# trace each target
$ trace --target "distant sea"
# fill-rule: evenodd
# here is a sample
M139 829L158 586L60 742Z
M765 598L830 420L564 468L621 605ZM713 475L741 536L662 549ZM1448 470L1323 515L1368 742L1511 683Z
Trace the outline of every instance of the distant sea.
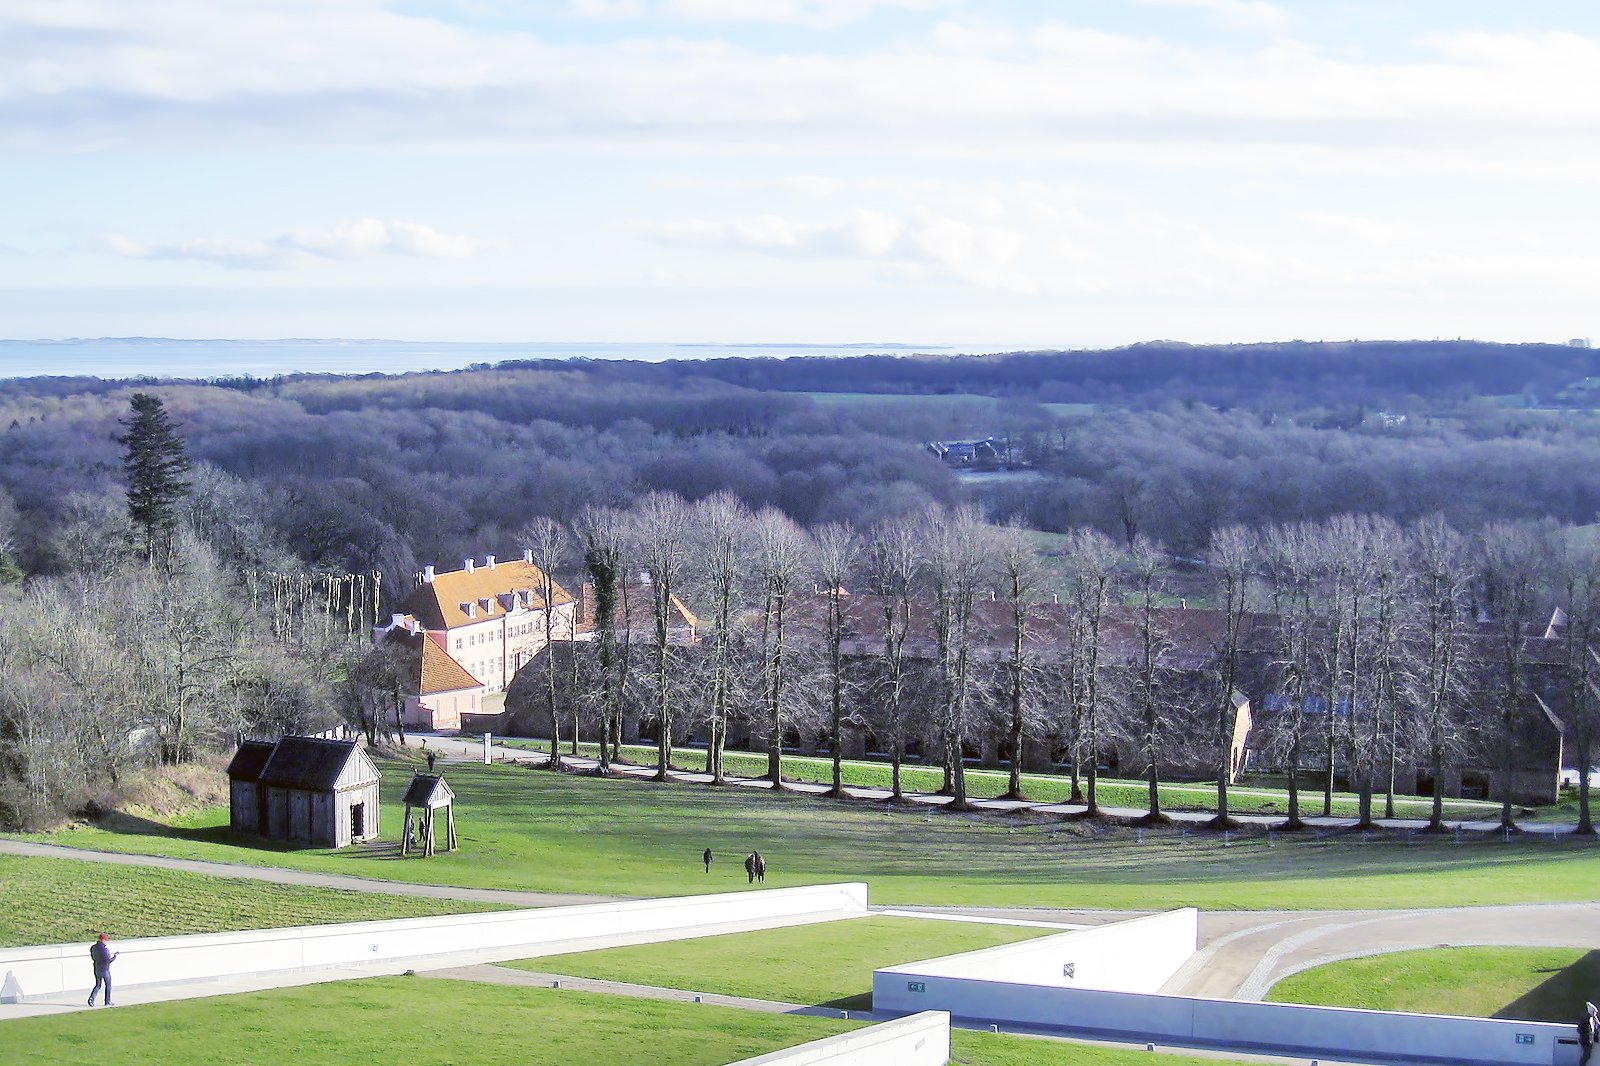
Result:
M271 340L184 340L153 338L102 338L52 341L0 340L0 378L87 375L105 378L171 377L175 378L262 377L300 373L362 374L457 369L480 363L493 364L514 359L623 359L652 361L730 357L844 356L877 353L983 352L1001 350L937 345L879 344L812 345L804 344L566 343L478 343L295 339Z

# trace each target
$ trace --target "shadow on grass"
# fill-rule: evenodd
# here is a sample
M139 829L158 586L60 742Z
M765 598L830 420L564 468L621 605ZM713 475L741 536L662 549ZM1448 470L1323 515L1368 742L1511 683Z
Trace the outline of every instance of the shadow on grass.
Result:
M1600 951L1589 951L1570 966L1563 968L1546 968L1535 972L1550 974L1541 984L1494 1013L1494 1018L1576 1024L1586 1001L1596 998L1596 990L1600 985Z
M836 1009L867 1012L872 1010L872 994L871 991L827 1001L814 1006Z

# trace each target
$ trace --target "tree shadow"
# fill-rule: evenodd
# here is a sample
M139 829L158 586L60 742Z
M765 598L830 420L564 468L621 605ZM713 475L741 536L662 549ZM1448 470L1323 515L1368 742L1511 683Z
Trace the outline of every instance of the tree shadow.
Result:
M1596 998L1596 988L1600 986L1600 951L1589 951L1567 968L1543 968L1535 972L1551 975L1537 986L1493 1014L1494 1018L1576 1024L1586 1001Z

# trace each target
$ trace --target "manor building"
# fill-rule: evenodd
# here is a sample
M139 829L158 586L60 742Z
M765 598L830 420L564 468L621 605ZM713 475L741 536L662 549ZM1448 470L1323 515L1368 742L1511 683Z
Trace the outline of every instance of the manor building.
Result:
M408 651L407 688L402 720L407 727L432 730L460 729L463 715L480 713L484 695L504 692L517 672L546 648L546 614L550 615L550 636L563 642L576 638L576 600L534 564L529 551L520 560L500 561L492 554L481 563L468 558L462 570L439 572L427 565L416 589L400 603L390 622L374 631L376 644L393 643ZM551 602L544 601L547 584Z

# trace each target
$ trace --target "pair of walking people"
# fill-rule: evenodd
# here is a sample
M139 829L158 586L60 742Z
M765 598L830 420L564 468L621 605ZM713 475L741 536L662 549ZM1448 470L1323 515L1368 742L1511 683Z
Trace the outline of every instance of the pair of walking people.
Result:
M764 883L766 868L765 860L757 850L748 855L743 863L750 883ZM711 848L706 848L701 857L706 873L710 873L715 858Z
M1600 1010L1594 1002L1585 1002L1583 1013L1577 1024L1579 1042L1581 1049L1580 1066L1587 1066L1597 1044L1600 1044Z

